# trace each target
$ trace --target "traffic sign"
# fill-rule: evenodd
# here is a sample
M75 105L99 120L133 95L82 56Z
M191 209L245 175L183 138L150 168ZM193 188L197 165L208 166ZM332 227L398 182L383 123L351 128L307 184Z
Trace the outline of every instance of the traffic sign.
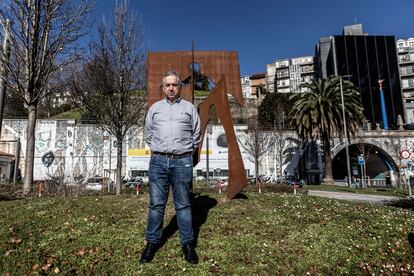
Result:
M358 164L360 165L364 165L365 163L364 157L363 156L359 156L358 159Z
M409 151L407 150L402 150L400 153L400 157L403 159L408 159L410 156L411 155Z

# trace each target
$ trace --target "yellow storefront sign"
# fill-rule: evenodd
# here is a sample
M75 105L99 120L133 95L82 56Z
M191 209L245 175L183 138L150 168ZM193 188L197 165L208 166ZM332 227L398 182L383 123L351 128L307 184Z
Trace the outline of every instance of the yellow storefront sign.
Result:
M132 156L149 157L151 156L151 153L149 149L129 149L128 152L128 156L132 157Z

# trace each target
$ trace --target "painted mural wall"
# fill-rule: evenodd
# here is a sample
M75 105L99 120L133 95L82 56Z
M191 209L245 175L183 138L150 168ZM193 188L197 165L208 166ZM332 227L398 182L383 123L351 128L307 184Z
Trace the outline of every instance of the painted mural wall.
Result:
M36 125L35 134L34 180L38 180L49 179L54 177L71 181L86 179L93 176L103 176L115 167L116 161L116 149L114 141L108 133L98 126L92 125L74 125L74 121L60 120L38 120ZM27 137L26 130L27 120L4 120L2 131L2 140L12 141L20 138L21 146L19 168L24 176L24 165ZM13 154L15 153L16 142L1 143L2 151Z
M115 179L116 157L117 152L115 139L101 127L96 125L75 124L72 120L43 120L39 119L36 124L35 141L34 180L41 180L55 178L63 179L68 182L81 182L92 176L106 176ZM123 165L123 174L127 179L139 175L145 177L149 166L150 151L144 141L142 128L137 127L130 130L124 142ZM222 172L228 170L228 153L227 142L223 127L219 125L213 125L210 135L205 134L200 163L195 167L195 171L206 171L207 163L206 159L207 155L206 140L209 139L209 171L217 170ZM27 137L26 132L27 120L4 120L3 124L0 151L15 155L16 141L19 137L21 146L19 167L23 176ZM269 172L269 168L273 166L273 154L269 152L269 158L265 158L261 167L263 173ZM244 165L250 176L254 174L254 164L249 161L241 148ZM247 126L235 125L236 136L242 138L241 132L245 130Z

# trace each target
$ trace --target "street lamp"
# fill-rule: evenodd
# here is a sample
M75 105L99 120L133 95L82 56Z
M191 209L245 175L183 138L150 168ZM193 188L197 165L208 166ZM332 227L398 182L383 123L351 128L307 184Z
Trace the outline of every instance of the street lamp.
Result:
M209 123L207 126L206 133L207 131L206 146L206 173L207 171L206 177L207 185L209 185L209 171L210 173L209 166L209 142L210 136L212 133L212 127Z
M339 76L340 80L340 89L341 95L342 111L343 119L344 131L344 135L345 145L346 155L347 171L348 177L347 181L348 187L351 187L351 173L350 166L349 153L348 144L347 127L345 113L344 98L343 93L343 89L342 78L345 77L349 77L352 75L345 75L343 76Z

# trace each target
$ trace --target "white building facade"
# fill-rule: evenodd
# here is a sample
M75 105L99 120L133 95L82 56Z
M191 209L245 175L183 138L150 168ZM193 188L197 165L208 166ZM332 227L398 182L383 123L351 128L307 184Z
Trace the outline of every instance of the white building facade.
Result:
M248 76L243 76L245 77L241 77L241 80L242 94L244 98L250 98L252 95L251 86L250 77Z
M406 114L406 123L410 124L414 124L414 38L409 38L405 40L403 39L398 39L396 43L397 47L398 61L399 65L399 69L401 81L402 96L405 110Z
M272 93L276 92L281 93L295 93L306 92L305 88L300 86L304 83L309 83L313 80L315 71L314 68L314 56L303 56L305 57L300 57L289 59L278 60L273 63L267 65L266 79L267 89L268 92Z

